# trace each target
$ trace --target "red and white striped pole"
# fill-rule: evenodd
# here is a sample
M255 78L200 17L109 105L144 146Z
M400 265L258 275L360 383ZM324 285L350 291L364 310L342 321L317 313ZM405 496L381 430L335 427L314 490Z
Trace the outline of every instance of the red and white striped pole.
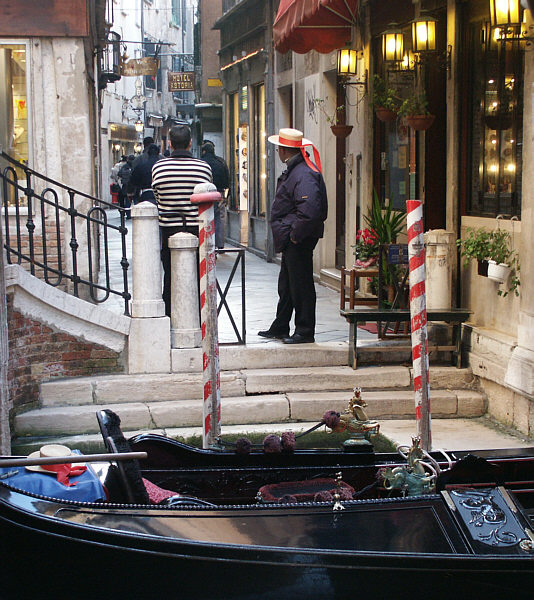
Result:
M216 439L221 433L220 372L217 312L217 295L215 267L216 263L215 252L214 203L221 201L221 196L213 183L205 183L196 185L190 200L199 207L199 254L200 276L200 296L203 366L203 448L209 448L217 445Z
M429 372L427 324L425 285L426 276L425 267L425 252L423 230L423 203L419 200L408 200L406 204L407 208L410 297L411 331L413 368L417 434L421 439L423 449L429 451L431 447L431 424Z

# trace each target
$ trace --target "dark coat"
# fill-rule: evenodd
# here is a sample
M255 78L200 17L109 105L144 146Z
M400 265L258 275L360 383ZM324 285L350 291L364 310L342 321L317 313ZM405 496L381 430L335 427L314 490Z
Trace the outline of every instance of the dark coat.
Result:
M275 252L282 252L292 240L297 243L302 242L307 239L316 241L323 236L328 204L326 188L323 177L320 173L312 171L306 164L302 155L298 155L290 160L287 170L279 177L275 197L271 211L271 223Z
M220 157L211 152L205 152L202 154L201 159L209 164L211 168L213 177L213 182L217 189L221 193L230 186L230 177L228 168L225 161Z
M145 160L139 163L133 168L130 179L130 184L135 188L136 188L139 195L139 201L146 201L144 200L154 201L155 197L151 189L152 181L152 166L159 160L159 156L155 156L147 156ZM140 190L150 190L141 194L140 195Z

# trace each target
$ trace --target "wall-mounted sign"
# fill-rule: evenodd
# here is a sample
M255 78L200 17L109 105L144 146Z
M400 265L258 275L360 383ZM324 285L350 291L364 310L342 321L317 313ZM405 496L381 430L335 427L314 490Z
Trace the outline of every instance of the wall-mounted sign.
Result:
M221 79L217 78L208 78L208 87L222 87L223 84L222 83Z
M195 72L168 72L168 92L191 91L195 91Z
M119 70L122 76L136 76L145 75L156 76L158 71L159 61L153 57L146 57L138 59L132 59L126 62L121 62Z

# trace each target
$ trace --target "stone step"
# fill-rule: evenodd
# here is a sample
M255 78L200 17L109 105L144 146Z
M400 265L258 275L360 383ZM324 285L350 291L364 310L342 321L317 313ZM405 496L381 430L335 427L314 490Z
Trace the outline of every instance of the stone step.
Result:
M202 422L202 402L198 400L165 400L157 402L140 402L92 404L73 406L51 406L22 413L15 417L14 432L18 438L30 436L43 438L56 436L93 434L99 431L95 413L102 408L109 408L120 416L124 431L146 431L199 426ZM326 410L344 411L352 394L350 390L343 391L287 392L283 394L255 395L222 398L222 417L224 425L241 425L306 421L319 422ZM454 390L436 389L431 392L432 416L445 418L482 416L486 409L484 396L476 391L461 389ZM366 410L369 418L412 418L414 413L414 396L412 390L391 390L363 391L362 396L368 406Z
M297 392L344 391L359 387L365 390L396 389L410 389L412 385L411 367L387 366L381 367L365 366L355 370L345 366L328 367L283 368L271 369L254 369L221 372L221 397L238 397L247 395ZM102 405L128 403L153 403L173 401L194 400L202 397L202 373L173 373L150 375L114 375L54 380L40 384L40 401L43 408L66 406ZM430 387L438 389L470 389L475 383L470 369L434 366L430 370Z

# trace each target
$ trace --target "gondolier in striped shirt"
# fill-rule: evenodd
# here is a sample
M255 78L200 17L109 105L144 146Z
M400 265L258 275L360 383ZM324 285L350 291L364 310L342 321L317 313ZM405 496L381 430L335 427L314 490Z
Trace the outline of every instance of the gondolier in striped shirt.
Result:
M161 238L161 257L164 273L163 297L167 317L171 315L171 270L170 251L168 245L168 239L176 233L183 232L191 233L197 236L199 232L198 221L198 206L191 204L190 197L193 193L194 188L197 184L212 181L212 174L210 166L205 162L192 156L191 151L192 140L190 128L186 125L178 125L170 128L169 137L173 151L170 157L159 160L154 166L152 172L152 186L157 201Z

